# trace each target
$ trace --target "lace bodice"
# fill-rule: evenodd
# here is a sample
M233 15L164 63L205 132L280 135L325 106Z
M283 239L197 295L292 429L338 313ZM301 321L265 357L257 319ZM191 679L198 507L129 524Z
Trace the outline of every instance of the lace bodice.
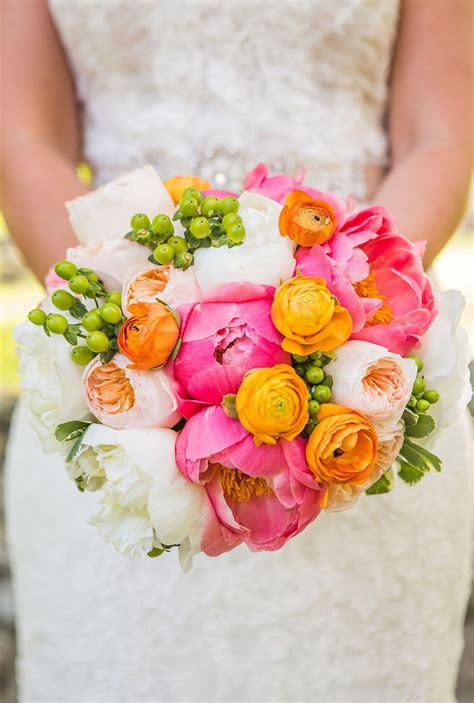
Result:
M263 159L273 171L295 172L306 166L311 180L322 188L363 197L386 162L386 144L383 123L387 94L387 78L398 15L398 0L179 0L92 0L49 0L76 79L78 96L83 109L84 152L101 182L146 161L156 166L163 179L179 173L194 173L210 179L220 186L238 187L242 174Z

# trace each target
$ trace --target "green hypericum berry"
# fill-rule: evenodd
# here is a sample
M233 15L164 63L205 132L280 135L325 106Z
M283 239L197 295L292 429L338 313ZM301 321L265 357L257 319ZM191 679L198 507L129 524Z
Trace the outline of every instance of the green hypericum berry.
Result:
M75 276L77 272L77 267L74 263L64 260L59 262L55 265L54 269L57 275L64 280L68 280Z
M189 229L192 235L197 239L202 239L208 236L210 231L210 225L209 220L204 217L197 217L192 220L190 224Z
M71 357L74 362L75 363L82 366L86 366L94 357L94 353L86 346L82 345L78 345L73 348L71 352Z
M423 400L427 401L431 404L435 404L439 399L439 393L435 390L428 390L423 393Z
M146 214L142 213L136 213L131 219L130 223L133 230L137 230L144 229L148 228L150 224L150 219Z
M300 364L298 364L294 367L296 374L303 378L305 377L306 370L304 366Z
M418 372L422 372L421 371L423 368L423 362L420 358L415 355L411 355L407 356L408 359L412 359L416 364Z
M424 413L429 409L430 405L428 401L424 399L420 399L419 401L418 399L416 406L416 410L420 413Z
M308 360L308 356L305 355L301 355L293 354L292 357L295 362L299 364L301 364L307 361Z
M188 198L195 198L200 204L203 200L203 196L201 192L197 189L193 187L188 187L190 188L185 189L181 198L182 201Z
M239 208L239 203L237 199L233 197L229 196L221 200L219 204L219 210L222 215L224 215L237 212Z
M87 277L83 275L77 275L70 279L69 284L70 289L75 293L80 294L84 294L88 290L89 286L89 281Z
M318 401L311 399L313 400L310 400L308 405L309 415L312 417L316 417L318 414L320 409L320 405Z
M181 201L179 208L182 214L188 217L193 217L198 214L199 206L199 201L194 197L187 197Z
M72 308L76 300L72 294L67 291L63 290L57 290L52 293L51 300L54 306L60 310L66 311Z
M28 315L28 319L34 324L39 326L43 326L46 321L46 313L42 310L37 308L30 311Z
M169 238L166 243L173 248L175 253L183 253L188 251L188 245L184 237L175 236Z
M322 356L321 352L318 351L311 353L309 358L314 361L320 361Z
M49 314L46 319L46 326L48 330L52 333L61 335L65 333L68 329L69 325L67 319L63 315L57 314Z
M122 312L119 306L113 303L104 303L98 310L101 317L106 323L114 325L119 323L122 319Z
M189 252L184 252L180 253L177 253L174 260L174 264L175 268L180 268L178 269L186 270L193 264L194 260L193 254Z
M173 225L170 217L164 214L161 214L156 216L153 220L151 225L152 229L156 234L161 235L165 235L173 229Z
M412 392L415 396L420 394L424 392L425 390L425 382L423 378L419 377L418 376L415 380L413 387Z
M241 216L236 213L238 212L230 212L223 217L222 222L223 227L226 232L235 224L241 224L242 222Z
M244 240L246 233L244 226L240 223L236 223L231 226L227 231L227 235L230 241L236 244L240 243Z
M329 402L332 396L331 389L326 386L322 385L317 385L312 392L313 399L320 403L324 403Z
M92 269L86 268L82 268L80 269L79 269L78 273L86 277L90 283L97 283L98 281L98 277L96 273Z
M409 406L407 407L415 408L417 403L417 397L416 399L415 395L411 395L409 400L407 404Z
M86 343L90 350L96 353L101 353L107 351L109 347L110 343L108 338L103 332L99 331L92 331L87 335L86 339Z
M321 368L315 366L311 366L306 372L306 379L311 385L315 385L320 384L324 377L324 373Z
M98 310L91 310L85 314L82 321L82 325L86 331L91 332L99 330L103 327L104 323L102 318Z
M158 264L162 265L166 265L172 262L174 258L175 254L173 247L168 244L161 244L155 248L153 255Z
M112 291L107 294L106 299L107 302L113 303L118 306L121 307L122 297L120 292L116 291Z
M218 198L214 196L208 196L202 201L201 206L201 212L203 216L208 217L212 216L218 212L219 202L220 202Z

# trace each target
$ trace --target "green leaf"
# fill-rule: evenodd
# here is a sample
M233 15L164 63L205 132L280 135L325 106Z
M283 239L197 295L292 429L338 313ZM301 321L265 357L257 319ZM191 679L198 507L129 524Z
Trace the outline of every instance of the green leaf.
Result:
M418 418L419 418L418 414L409 408L406 408L403 413L403 418L406 429L411 428L415 426L418 422Z
M67 331L63 334L63 336L68 343L73 346L77 346L77 334L70 326Z
M174 215L173 214L172 221L175 221L180 220L183 216L180 210L178 209Z
M238 419L238 415L236 407L236 394L225 394L221 404L226 414L231 418Z
M66 458L66 464L70 464L71 463L76 459L80 452L82 445L82 434L73 445Z
M81 320L87 312L87 308L80 300L76 299L73 306L69 311L74 318Z
M434 431L436 424L434 419L431 415L427 414L419 414L417 423L411 426L406 423L406 436L410 437L419 438L427 437L429 435ZM407 409L404 413L404 419L407 412Z
M157 265L158 265L158 263L155 258L153 254L152 254L146 259L151 263Z
M409 485L413 485L420 481L426 472L420 468L403 461L399 461L399 465L398 476Z
M393 490L394 484L394 477L393 470L391 467L387 472L376 481L370 488L365 491L367 495L377 495L387 493Z
M64 423L58 424L55 430L55 436L58 441L69 441L75 439L83 434L91 423L86 421L73 420Z
M107 351L100 353L100 360L103 365L109 363L114 356L116 352L116 350L115 350L110 347Z
M442 468L442 462L437 456L423 447L411 441L409 438L405 437L405 440L400 451L401 458L409 463L425 470L425 472L432 471L440 472Z

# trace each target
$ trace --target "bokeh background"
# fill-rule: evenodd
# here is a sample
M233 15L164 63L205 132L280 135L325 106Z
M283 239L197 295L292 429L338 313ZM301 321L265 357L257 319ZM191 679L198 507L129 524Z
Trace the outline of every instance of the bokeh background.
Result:
M4 534L3 489L3 461L11 413L19 393L19 382L14 342L12 334L15 327L39 301L44 293L42 288L25 266L19 253L9 235L6 223L0 213L0 702L5 703L14 703L16 699L14 675L15 635L13 612L13 600ZM474 359L474 206L474 189L470 206L464 222L435 262L434 272L442 289L455 288L461 289L466 299L466 306L462 322L469 335L471 355ZM474 604L472 601L466 620L466 646L458 684L458 699L460 703L472 703L474 699ZM87 182L92 178L86 164L79 166L80 177Z

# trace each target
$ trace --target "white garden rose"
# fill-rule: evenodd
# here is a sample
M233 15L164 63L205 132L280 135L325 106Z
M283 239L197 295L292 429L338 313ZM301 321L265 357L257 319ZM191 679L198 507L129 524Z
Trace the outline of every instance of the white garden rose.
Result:
M202 297L195 275L193 266L185 271L169 266L152 266L148 265L137 268L131 269L127 275L125 280L122 298L124 313L128 314L128 307L132 304L139 302L154 302L159 299L164 301L174 308L187 303L192 303L200 301Z
M130 220L135 213L143 212L151 218L159 214L173 215L175 208L171 197L152 165L147 166L128 173L87 194L66 203L72 228L80 243L84 245L95 245L110 239L121 239L130 229Z
M332 397L335 403L355 409L365 414L375 427L380 441L390 439L398 424L409 399L417 372L416 364L413 360L403 358L397 354L390 352L385 348L365 341L349 341L336 349L336 358L325 367L326 372L333 377Z
M246 191L239 198L240 207L239 212L246 230L246 235L242 244L230 249L226 246L216 248L198 249L195 253L195 272L197 281L202 291L207 292L221 285L231 282L238 283L247 282L277 287L282 279L291 278L295 267L294 244L289 238L281 236L278 223L282 206L269 198Z
M82 380L86 402L91 413L103 424L116 429L125 429L159 427L171 428L178 422L181 416L177 409L177 402L170 378L165 370L137 370L130 367L130 361L121 354L116 354L109 363L103 364L97 356L85 369Z
M97 243L67 249L66 259L76 264L78 268L89 268L96 272L99 278L107 291L116 290L121 291L128 273L132 269L141 268L146 265L150 251L147 247L127 239L112 239Z
M45 452L50 453L55 452L64 453L65 447L55 439L54 433L57 425L67 421L88 418L89 414L83 395L80 381L83 369L75 364L70 357L71 347L62 336L52 335L48 338L43 329L27 321L16 327L14 337L18 346L17 350L21 380L22 399L29 412L31 422L37 433Z
M430 411L436 422L436 430L428 437L428 442L439 436L442 431L454 423L465 409L471 398L472 392L469 375L470 354L467 333L460 325L460 318L465 304L462 294L456 290L450 290L437 294L438 314L423 337L421 347L414 352L422 359L424 364L422 372L427 388L437 390L440 395L439 401L430 407Z
M95 488L99 486L98 481L102 480L104 493L102 510L91 519L106 541L123 554L138 557L149 551L155 546L180 544L185 566L189 568L191 555L200 550L200 534L207 505L204 488L186 480L177 467L175 460L175 449L176 433L168 429L140 429L116 430L95 423L89 427L83 438L81 450L70 467L71 478L84 477L85 482L93 480Z

